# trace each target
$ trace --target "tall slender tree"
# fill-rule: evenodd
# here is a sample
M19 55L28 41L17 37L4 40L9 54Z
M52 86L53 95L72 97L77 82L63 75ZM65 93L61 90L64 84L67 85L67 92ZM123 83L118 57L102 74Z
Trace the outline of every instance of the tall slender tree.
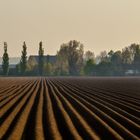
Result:
M39 56L38 65L39 75L43 75L44 61L44 50L42 46L42 40L39 44L39 53L38 51Z
M8 75L9 69L9 57L7 51L7 44L8 43L4 42L4 49L3 60L2 64L3 72L4 75Z
M24 75L26 71L27 65L27 47L25 42L23 42L23 48L20 62L20 71L22 75Z

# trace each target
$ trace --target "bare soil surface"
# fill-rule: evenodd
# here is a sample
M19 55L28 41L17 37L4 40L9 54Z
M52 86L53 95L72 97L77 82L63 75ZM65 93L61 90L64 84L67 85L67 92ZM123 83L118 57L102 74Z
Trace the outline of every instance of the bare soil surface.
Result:
M41 77L37 78L33 77L28 78L26 77L14 78L0 78L0 140L101 140L140 140L140 78L129 77L121 78L108 78L72 77L58 77L60 78L50 77L49 78Z

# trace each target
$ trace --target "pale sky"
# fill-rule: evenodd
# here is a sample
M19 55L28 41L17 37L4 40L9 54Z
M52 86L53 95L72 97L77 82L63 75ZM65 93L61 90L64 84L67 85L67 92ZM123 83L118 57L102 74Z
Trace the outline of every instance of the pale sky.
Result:
M85 45L84 51L89 50L96 52L94 53L98 55L100 51L105 50L109 51L110 49L117 50L129 45L132 43L140 43L140 0L0 0L0 57L3 53L3 43L5 40L8 44L8 51L10 56L20 56L23 42L25 40L28 47L28 55L38 53L38 42L42 39L45 51L45 54L55 54L57 50L59 50L61 44L66 43L70 40L74 39L79 41Z

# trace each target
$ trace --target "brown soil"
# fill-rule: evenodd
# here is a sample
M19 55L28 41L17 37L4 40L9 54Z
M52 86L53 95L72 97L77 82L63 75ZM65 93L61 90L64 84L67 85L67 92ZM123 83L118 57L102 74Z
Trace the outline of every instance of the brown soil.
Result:
M85 77L79 78L74 77L64 78L58 77L60 78L24 78L0 78L0 140L63 140L100 140L124 140L122 139L131 140L140 140L140 78L127 77L125 78L89 78Z

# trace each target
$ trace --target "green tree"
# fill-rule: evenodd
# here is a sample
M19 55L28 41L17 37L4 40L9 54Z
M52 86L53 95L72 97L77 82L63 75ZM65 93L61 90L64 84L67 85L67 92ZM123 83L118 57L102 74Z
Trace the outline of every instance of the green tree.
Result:
M25 41L23 44L23 48L20 62L20 71L22 75L24 75L26 71L27 67L27 49Z
M48 76L53 75L54 71L53 66L51 63L48 62L44 64L44 74Z
M113 75L122 75L122 52L121 51L117 51L115 52L114 52L111 58L111 62L112 66Z
M140 47L137 47L136 50L134 57L133 66L136 74L139 70L140 73Z
M111 76L112 74L112 66L110 62L106 61L101 61L96 67L96 75L101 76Z
M84 72L85 75L95 75L96 74L95 67L96 66L95 61L95 57L94 52L88 51L86 51L85 53L84 60L85 58Z
M109 60L108 59L108 55L106 51L102 51L99 56L100 62L108 62Z
M9 57L7 51L7 44L8 43L4 42L4 49L3 60L2 64L3 72L4 75L8 75L9 69Z
M17 64L16 65L15 71L16 75L19 75L20 73L20 64L21 63Z
M43 75L44 63L44 50L42 46L42 40L39 44L39 50L38 54L39 54L38 67L39 75Z
M131 52L129 48L130 47L125 47L122 51L122 62L125 64L131 64L133 60L132 61Z
M94 52L92 52L88 50L88 51L85 52L85 60L87 61L91 59L92 59L94 62L95 58Z
M94 75L94 73L96 73L94 69L95 69L95 63L93 59L89 59L86 61L86 65L84 67L84 73L87 75Z
M83 67L83 44L82 44L79 42L75 40L74 40L70 41L70 42L66 44L62 44L60 49L58 53L59 58L61 55L61 61L65 61L66 66L67 64L69 74L72 75L79 75L80 72L82 67Z
M133 61L136 54L137 56L138 50L140 47L140 45L138 44L133 43L133 44L130 45L129 48L131 52L131 57Z
M111 59L114 54L114 51L112 50L111 49L108 53L108 58L111 63Z
M61 45L60 51L57 52L57 59L55 67L55 74L58 75L68 75L69 73L68 63L67 56L65 53L67 52L65 45L64 43L63 45Z
M115 52L114 52L111 58L111 62L115 65L120 65L122 62L122 55L121 51L117 51Z

